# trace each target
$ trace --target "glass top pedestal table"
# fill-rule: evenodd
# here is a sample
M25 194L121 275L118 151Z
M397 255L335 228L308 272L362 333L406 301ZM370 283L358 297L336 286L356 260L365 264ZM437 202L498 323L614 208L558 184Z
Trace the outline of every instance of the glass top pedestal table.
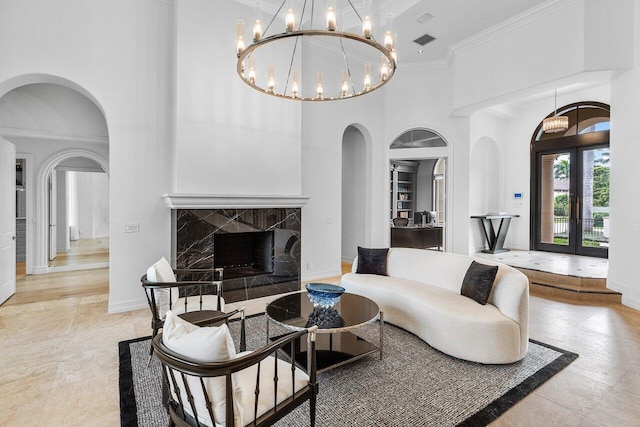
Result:
M383 340L383 313L375 302L363 296L347 293L342 294L337 303L330 307L316 306L310 301L307 293L301 291L281 297L268 304L266 309L267 327L267 341L279 338L279 336L270 337L270 322L289 331L297 331L314 325L318 326L316 346L317 373L360 359L370 354L379 353L382 360ZM379 332L379 341L377 345L351 332L374 322L380 319ZM306 369L307 359L306 340L300 340L293 349L296 362ZM291 357L291 349L287 347L287 351Z

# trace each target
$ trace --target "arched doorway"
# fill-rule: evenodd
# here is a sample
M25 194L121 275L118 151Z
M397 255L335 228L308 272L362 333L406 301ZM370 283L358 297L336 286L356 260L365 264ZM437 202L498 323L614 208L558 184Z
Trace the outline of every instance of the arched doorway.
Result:
M25 249L23 264L27 274L39 274L48 272L46 244L48 240L42 229L49 227L45 194L48 178L57 164L51 165L52 160L63 162L65 154L76 150L80 157L86 154L100 165L101 170L108 171L107 159L109 148L109 140L106 119L102 108L92 95L78 85L66 79L51 75L31 74L16 77L0 83L0 128L4 137L16 146L17 156L25 178L19 189L22 194L20 200L26 205L20 216L25 225Z
M556 133L544 133L541 122L533 135L531 145L531 188L533 197L531 207L531 247L536 250L602 257L608 257L609 233L609 142L610 114L608 105L595 102L581 102L558 109L558 114L569 117L569 129Z
M447 159L450 154L448 141L436 131L425 128L413 128L400 134L390 145L389 164L389 217L391 221L391 245L412 247L445 249L448 233L445 226L447 215ZM411 228L429 228L428 233L424 230L414 230ZM400 229L407 226L410 229ZM420 239L413 239L419 235Z

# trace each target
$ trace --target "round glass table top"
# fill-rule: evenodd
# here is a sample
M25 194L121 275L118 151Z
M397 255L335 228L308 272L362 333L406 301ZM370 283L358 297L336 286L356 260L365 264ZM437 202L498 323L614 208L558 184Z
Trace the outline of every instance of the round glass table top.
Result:
M340 332L358 328L377 319L379 314L379 307L375 302L363 296L347 293L342 294L336 304L330 307L314 306L307 293L302 291L278 298L267 305L266 314L271 320L287 328L297 330L317 325L319 333L325 333Z

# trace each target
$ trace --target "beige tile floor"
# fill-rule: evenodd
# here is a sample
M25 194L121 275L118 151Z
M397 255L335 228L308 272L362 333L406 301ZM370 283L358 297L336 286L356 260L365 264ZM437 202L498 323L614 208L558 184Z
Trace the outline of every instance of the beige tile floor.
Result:
M40 301L29 298L0 306L0 362L3 367L0 383L0 425L15 426L115 426L119 424L118 389L118 341L150 335L150 315L146 309L120 314L107 315L108 271L92 270L95 279L103 281L103 293L84 296L80 287L75 295ZM640 354L640 312L621 306L577 305L531 297L531 337L578 353L581 357L494 422L496 426L640 426L640 368L637 361ZM82 283L86 277L75 278L87 271L49 274L48 279L53 282ZM265 300L247 304L248 312L264 309ZM338 281L337 277L326 281Z

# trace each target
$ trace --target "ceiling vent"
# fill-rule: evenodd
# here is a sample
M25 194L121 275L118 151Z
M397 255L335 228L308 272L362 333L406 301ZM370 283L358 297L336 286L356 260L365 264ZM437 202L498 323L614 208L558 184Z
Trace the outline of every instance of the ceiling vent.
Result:
M432 36L428 34L425 34L421 36L414 40L414 42L421 46L424 46L429 43L435 40L436 39Z
M433 17L433 15L431 13L427 12L418 17L417 19L416 17L416 22L423 24L432 19Z

